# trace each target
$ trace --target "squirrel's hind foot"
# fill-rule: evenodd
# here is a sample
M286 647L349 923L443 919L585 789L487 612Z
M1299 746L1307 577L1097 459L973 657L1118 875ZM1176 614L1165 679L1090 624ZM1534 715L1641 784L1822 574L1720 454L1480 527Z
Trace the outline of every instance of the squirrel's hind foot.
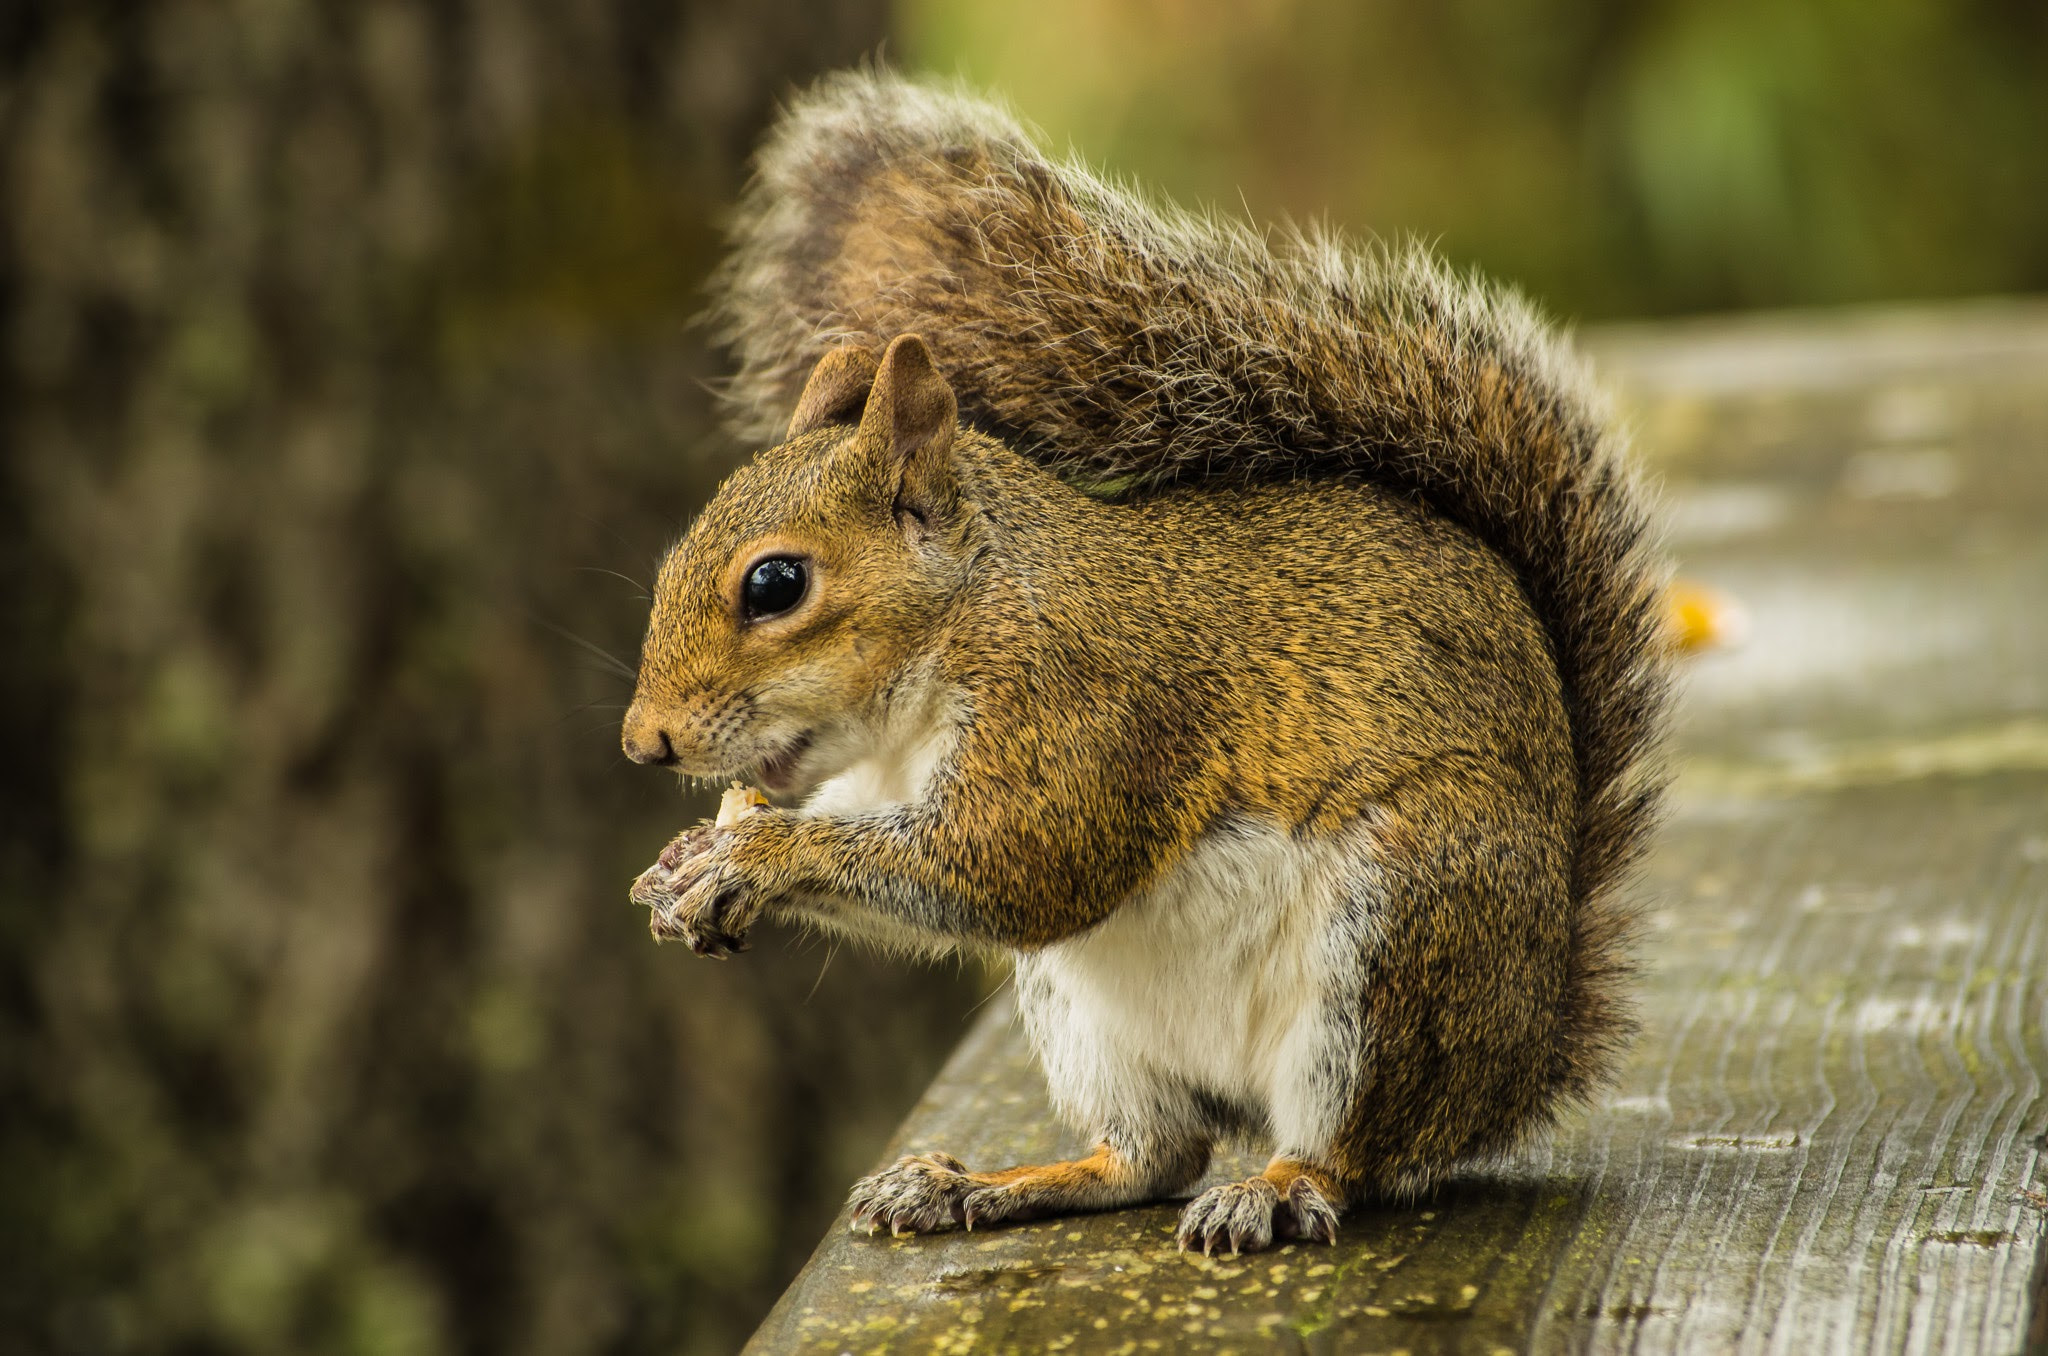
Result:
M970 1173L959 1160L941 1152L906 1157L855 1184L849 1200L854 1230L867 1232L924 1233L1062 1215L1137 1203L1174 1189L1198 1175L1207 1156L1206 1149L1135 1161L1105 1143L1086 1157L1069 1162L1017 1167L995 1172Z
M1193 1199L1184 1210L1175 1237L1180 1251L1201 1251L1205 1256L1225 1248L1231 1254L1260 1251L1292 1239L1334 1243L1343 1196L1334 1183L1318 1184L1323 1174L1302 1170L1299 1165L1277 1162L1262 1175L1213 1187Z
M960 1161L942 1152L902 1157L894 1165L856 1181L849 1198L853 1229L872 1234L886 1228L893 1234L938 1232L964 1226L970 1228L984 1216L985 1211L968 1209L969 1199L987 1190L972 1178Z

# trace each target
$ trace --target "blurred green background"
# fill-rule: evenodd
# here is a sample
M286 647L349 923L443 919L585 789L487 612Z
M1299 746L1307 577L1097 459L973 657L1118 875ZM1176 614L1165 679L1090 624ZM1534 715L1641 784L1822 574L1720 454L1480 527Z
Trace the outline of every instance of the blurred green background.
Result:
M780 96L816 72L873 54L991 88L1086 155L1191 203L1433 240L1576 319L2048 289L2048 7L1879 0L1459 0L1446 4L904 1L398 0L17 0L0 11L0 825L0 1348L47 1352L691 1352L732 1350L773 1300L991 982L971 969L918 969L779 935L726 967L651 945L624 885L698 806L617 755L616 722L653 563L737 455L713 428L720 358L689 325L750 145Z

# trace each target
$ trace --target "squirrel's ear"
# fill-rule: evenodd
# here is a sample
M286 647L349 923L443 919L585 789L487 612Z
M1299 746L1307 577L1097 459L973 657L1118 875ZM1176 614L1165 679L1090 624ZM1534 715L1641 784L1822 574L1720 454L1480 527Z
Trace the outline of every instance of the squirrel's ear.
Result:
M957 424L957 403L951 387L936 370L923 339L913 334L897 337L885 351L862 417L858 435L887 448L888 462L900 477L895 501L898 514L914 520L921 528L949 514L958 500L951 455Z
M860 415L877 375L878 363L870 350L849 343L827 352L814 367L792 417L786 438L793 439L835 422L853 422Z

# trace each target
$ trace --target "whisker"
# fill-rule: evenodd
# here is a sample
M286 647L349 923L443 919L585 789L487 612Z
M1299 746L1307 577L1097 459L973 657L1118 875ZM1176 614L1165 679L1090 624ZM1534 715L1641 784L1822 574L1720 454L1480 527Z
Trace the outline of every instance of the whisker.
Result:
M839 949L836 941L829 946L818 974L804 1000L802 1005L807 1006L818 990L824 977Z
M549 632L578 646L603 663L609 671L632 681L638 678L635 670L624 661L593 642L529 612L529 619Z
M601 675L607 678L614 678L618 676L616 669L607 664L593 664L585 662L578 662L574 668L575 672L583 674L594 674Z
M627 708L618 703L600 702L586 702L564 711L557 723L558 725L577 716L596 712L605 714L605 718L608 723L616 726Z
M1014 972L1006 973L1002 981L997 985L985 996L971 1007L963 1016L962 1021L972 1016L1011 986L1014 980Z
M651 603L651 586L621 572L604 567L584 566L574 567L577 572L584 572L604 574L624 582L633 588L637 597L644 601Z

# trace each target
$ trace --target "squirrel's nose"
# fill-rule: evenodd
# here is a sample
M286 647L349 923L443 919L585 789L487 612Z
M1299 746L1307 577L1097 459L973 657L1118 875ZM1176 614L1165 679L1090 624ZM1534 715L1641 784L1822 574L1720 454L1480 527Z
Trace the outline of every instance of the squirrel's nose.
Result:
M622 750L632 761L645 765L668 766L675 764L677 760L670 734L655 720L649 717L637 703L628 712L622 728Z

